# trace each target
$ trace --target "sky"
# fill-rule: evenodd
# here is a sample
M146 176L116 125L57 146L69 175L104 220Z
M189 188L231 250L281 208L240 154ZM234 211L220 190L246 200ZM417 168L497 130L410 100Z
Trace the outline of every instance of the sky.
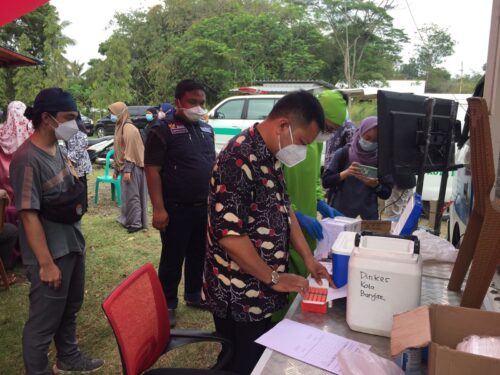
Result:
M483 65L486 61L491 17L492 0L395 0L396 8L390 12L396 27L403 29L413 41L403 50L403 60L407 61L412 53L412 43L417 40L416 28L431 23L447 29L456 43L454 54L441 65L454 75L460 73L463 65L463 73L468 74L481 71ZM49 0L57 9L61 19L72 23L64 30L65 34L76 41L76 45L68 48L66 56L69 60L76 60L82 63L92 58L103 57L98 54L99 44L105 41L112 33L111 21L115 12L123 12L134 9L150 7L161 2L160 0Z

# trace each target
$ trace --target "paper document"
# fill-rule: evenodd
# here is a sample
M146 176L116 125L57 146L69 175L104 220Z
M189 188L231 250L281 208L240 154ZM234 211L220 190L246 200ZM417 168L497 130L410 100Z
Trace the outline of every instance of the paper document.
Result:
M328 302L333 300L347 297L347 285L345 285L341 288L336 289L329 286L328 288L328 292L326 301ZM308 280L309 282L309 287L324 287L328 285L328 283L327 279L322 279L322 285L319 285L314 279L309 276Z
M337 354L344 349L353 352L360 350L359 348L370 349L369 345L358 342L299 323L288 319L284 319L269 331L257 339L256 343L260 344L288 356L309 364L337 374L341 375L340 368L337 359Z
M333 266L331 261L320 261L319 263L325 267L330 275L332 275L332 270Z

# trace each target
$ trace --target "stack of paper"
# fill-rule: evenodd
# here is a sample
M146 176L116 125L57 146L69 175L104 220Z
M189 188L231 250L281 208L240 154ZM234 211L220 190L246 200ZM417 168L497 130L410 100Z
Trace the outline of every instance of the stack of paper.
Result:
M288 356L309 364L337 374L342 375L337 358L337 354L342 350L354 352L364 349L368 350L371 346L361 343L299 323L285 318L272 329L257 339L256 343L260 344Z

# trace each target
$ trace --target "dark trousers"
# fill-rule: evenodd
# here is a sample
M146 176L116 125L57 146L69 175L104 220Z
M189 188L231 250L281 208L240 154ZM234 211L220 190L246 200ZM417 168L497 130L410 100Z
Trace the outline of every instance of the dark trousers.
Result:
M48 360L47 354L50 343L54 339L57 351L57 359L70 364L79 358L80 353L76 336L76 315L82 305L84 296L85 260L84 255L77 253L71 253L55 260L62 274L62 282L59 289L50 288L47 284L40 281L39 274L39 265L27 266L27 276L31 283L29 295L29 316L24 328L22 341L24 362L27 375L49 375Z
M263 334L267 332L272 326L271 318L255 322L238 322L231 319L222 319L215 316L213 316L217 333L233 342L233 346L234 352L233 356L229 362L223 369L224 370L244 375L251 373L265 349L265 347L255 343L254 341Z
M158 273L169 309L176 309L178 304L178 287L182 274L182 266L185 258L184 269L185 290L184 299L195 302L199 301L201 292L207 232L207 206L183 206L167 204L167 211L169 215L169 223L165 231L161 232L162 250Z
M82 208L84 213L87 212L88 208L88 190L87 175L85 174L81 177L79 177L79 179L84 185L84 189L85 193L84 197L84 201L82 205L83 206Z
M5 223L3 227L0 231L0 257L6 269L10 269L14 267L15 263L14 248L18 239L18 230L16 226L9 223Z

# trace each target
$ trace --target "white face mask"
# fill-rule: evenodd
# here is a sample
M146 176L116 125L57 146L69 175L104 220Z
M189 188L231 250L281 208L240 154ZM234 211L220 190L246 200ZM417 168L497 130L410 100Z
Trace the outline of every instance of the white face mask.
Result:
M69 141L74 135L78 133L79 130L76 121L74 120L67 121L63 123L59 123L55 118L51 116L58 124L58 127L55 128L55 135L58 140Z
M160 119L160 120L165 118L166 116L165 112L161 111L159 111L158 114L158 119Z
M182 109L185 116L188 120L195 122L201 119L207 112L205 109L200 106L190 108Z
M289 125L289 131L292 142L293 143L281 149L281 143L279 135L279 150L276 154L275 157L288 167L292 167L296 165L302 161L305 160L307 152L307 146L303 145L295 145L293 142L293 136L291 131L291 127Z
M333 135L333 133L324 132L320 132L317 137L316 136L315 142L319 142L320 143L328 141Z

